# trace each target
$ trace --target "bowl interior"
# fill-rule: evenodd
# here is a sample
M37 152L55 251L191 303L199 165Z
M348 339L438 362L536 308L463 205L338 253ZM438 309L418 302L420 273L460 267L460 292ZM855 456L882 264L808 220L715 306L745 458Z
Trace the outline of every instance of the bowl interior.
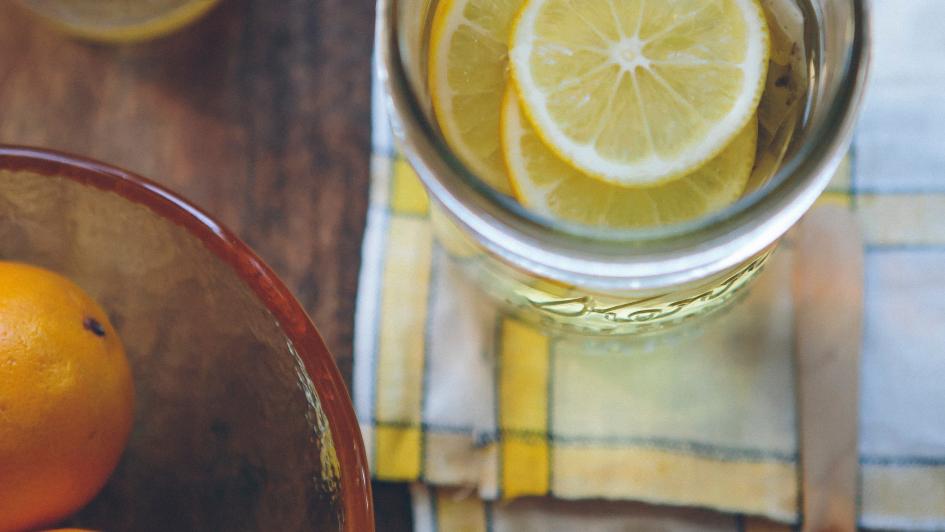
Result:
M135 425L128 446L117 469L100 495L69 522L73 525L114 531L255 530L343 530L344 524L340 463L322 401L347 401L347 397L325 397L317 391L290 339L268 308L227 261L223 261L186 228L121 195L70 178L24 170L0 170L0 258L43 266L71 278L97 299L106 310L124 341L134 373L136 389Z

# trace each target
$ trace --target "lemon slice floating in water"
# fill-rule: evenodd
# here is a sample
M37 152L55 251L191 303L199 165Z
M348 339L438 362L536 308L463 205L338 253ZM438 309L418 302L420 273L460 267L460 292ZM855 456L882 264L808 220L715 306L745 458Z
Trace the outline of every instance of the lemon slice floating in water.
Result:
M438 6L434 16L430 41L428 72L430 92L435 115L441 131L448 145L470 169L492 187L504 193L511 193L503 164L499 141L500 111L502 98L507 82L507 44L510 27L516 13L522 4L522 0L442 0Z
M763 11L757 0L526 0L512 25L510 43L510 70L524 112L545 144L562 160L594 178L627 186L655 185L689 174L720 153L752 119L762 95L769 57L769 37Z
M753 117L728 147L708 163L692 173L674 181L649 187L625 187L604 182L584 175L559 159L542 141L523 115L514 90L510 86L504 98L502 114L502 144L510 178L517 199L527 208L550 217L578 223L614 228L637 228L685 221L725 207L736 200L743 193L753 166L757 140L757 119Z

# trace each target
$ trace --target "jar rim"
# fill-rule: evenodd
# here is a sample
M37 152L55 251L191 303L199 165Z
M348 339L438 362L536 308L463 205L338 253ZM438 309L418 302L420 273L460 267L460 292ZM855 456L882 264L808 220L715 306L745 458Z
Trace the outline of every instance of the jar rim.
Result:
M628 289L653 288L684 283L734 267L770 246L802 216L825 188L849 147L868 76L870 42L868 6L866 0L849 0L853 17L846 27L848 38L840 75L833 94L826 95L819 105L827 105L826 111L811 122L810 132L769 181L728 207L691 221L644 229L598 228L560 221L528 210L515 200L492 189L465 166L437 134L411 86L400 53L397 29L397 0L379 0L377 18L375 67L378 81L384 85L384 99L395 136L400 140L406 155L435 200L443 206L461 226L476 235L481 244L495 254L536 274L598 289Z

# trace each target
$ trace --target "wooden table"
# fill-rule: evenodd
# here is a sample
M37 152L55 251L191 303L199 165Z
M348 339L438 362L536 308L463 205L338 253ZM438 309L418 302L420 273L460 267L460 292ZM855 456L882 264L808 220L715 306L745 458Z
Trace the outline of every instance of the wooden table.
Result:
M352 367L353 314L368 191L370 132L370 64L375 0L225 0L208 17L180 33L149 44L119 47L93 45L75 41L49 30L4 1L0 1L0 142L48 147L100 159L162 182L216 216L248 242L289 285L311 314L349 380ZM379 531L410 531L409 495L401 485L375 485Z

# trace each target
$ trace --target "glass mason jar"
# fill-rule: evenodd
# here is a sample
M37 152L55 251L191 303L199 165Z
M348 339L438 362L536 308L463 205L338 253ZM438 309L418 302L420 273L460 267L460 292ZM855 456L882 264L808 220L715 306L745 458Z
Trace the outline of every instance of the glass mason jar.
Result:
M112 42L130 42L155 38L176 30L198 19L217 4L219 0L18 0L21 4L45 20L69 33L88 39Z
M805 106L776 172L731 206L690 222L645 229L604 229L567 223L527 211L515 200L491 189L464 165L440 137L433 118L426 78L427 37L436 0L379 0L377 18L376 66L395 136L432 197L432 222L442 245L479 285L519 317L549 328L588 334L636 334L660 330L709 315L737 299L760 271L778 241L812 205L836 171L849 146L867 78L869 37L866 0L802 0L804 10L803 37L805 45Z

